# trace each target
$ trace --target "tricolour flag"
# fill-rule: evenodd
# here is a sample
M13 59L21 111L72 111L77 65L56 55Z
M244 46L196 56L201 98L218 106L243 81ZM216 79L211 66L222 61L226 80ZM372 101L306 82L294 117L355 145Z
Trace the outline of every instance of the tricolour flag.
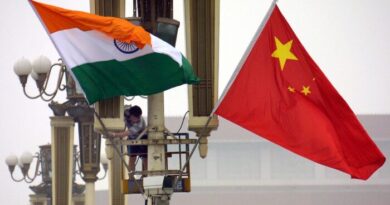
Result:
M368 179L385 161L385 157L371 139L357 119L354 113L332 85L306 51L281 13L274 3L268 14L263 28L259 28L257 33L231 80L215 109L216 114L299 155L319 163L350 174L353 178Z
M104 17L83 12L69 10L41 3L30 1L34 9L68 68L80 85L90 105L99 100L121 95L129 96L140 95L148 95L157 93L182 84L190 84L197 83L198 79L194 74L191 66L185 57L177 50L167 43L145 31L142 27L134 25L123 19L111 17Z

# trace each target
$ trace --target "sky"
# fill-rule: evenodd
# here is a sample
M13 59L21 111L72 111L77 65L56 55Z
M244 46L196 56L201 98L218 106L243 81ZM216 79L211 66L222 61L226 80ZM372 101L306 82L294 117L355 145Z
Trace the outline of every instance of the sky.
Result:
M390 27L388 26L390 1L384 0L346 0L342 1L334 0L321 1L305 0L280 0L278 4L281 10L307 51L332 83L357 114L390 114L390 69L390 43L386 40L390 35ZM0 38L0 91L3 95L0 105L0 128L3 142L0 146L0 160L4 160L10 154L20 155L23 151L37 152L39 145L50 143L50 123L49 118L52 114L46 103L40 100L30 100L25 97L18 79L13 71L13 63L22 56L31 60L40 55L48 56L54 64L59 57L43 28L30 7L27 0L10 1L0 0ZM220 40L219 93L223 90L271 3L271 0L247 0L235 1L221 0L220 17ZM11 180L5 162L0 167L0 199L11 204L23 205L28 204L28 196L30 192L25 183L16 183ZM187 86L181 86L170 90L165 93L165 115L170 116L181 116L188 110L187 99ZM177 48L185 54L185 44L183 14L183 0L174 0L174 8L175 18L182 23L178 35ZM89 0L39 0L43 2L75 10L89 11ZM37 94L35 84L30 77L27 87L28 93ZM146 100L138 97L130 104L139 104L146 111ZM98 182L97 189L103 189L106 185L106 181ZM64 102L64 95L60 94L55 100L60 102ZM15 175L20 176L19 169ZM130 8L126 11L130 15Z

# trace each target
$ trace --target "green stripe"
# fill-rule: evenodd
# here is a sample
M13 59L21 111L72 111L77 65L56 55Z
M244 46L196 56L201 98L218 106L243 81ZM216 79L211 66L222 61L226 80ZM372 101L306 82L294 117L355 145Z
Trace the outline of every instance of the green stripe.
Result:
M142 95L149 95L161 92L170 88L184 84L194 84L199 82L198 78L194 75L192 67L186 59L182 57L183 66L179 68L179 64L167 55L157 53L153 53L127 61L120 61L112 60L85 64L75 67L72 70L84 92L89 103L92 104L99 100L105 99L121 95L129 96Z

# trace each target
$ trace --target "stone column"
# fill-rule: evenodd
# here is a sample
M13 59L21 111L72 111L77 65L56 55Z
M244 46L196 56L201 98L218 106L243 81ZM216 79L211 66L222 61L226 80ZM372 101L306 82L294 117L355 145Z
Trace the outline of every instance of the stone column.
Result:
M85 205L94 205L96 204L95 199L95 183L94 181L90 182L91 181L86 181L85 198Z
M110 140L106 140L106 151L107 157L109 160L108 168L109 172L108 178L109 182L109 205L122 205L126 204L126 200L124 195L121 190L122 182L122 162L120 157L116 152L114 149L113 145L108 145L109 141ZM114 142L121 139L113 139L114 143L116 143ZM119 145L117 149L120 149Z
M197 85L190 85L188 93L189 101L189 130L196 132L197 137L200 137L199 153L202 158L207 157L208 147L208 139L211 131L217 129L218 125L218 118L215 116L210 120L206 130L204 128L209 118L209 116L216 104L218 96L218 80L219 58L219 16L220 0L184 0L185 17L186 51L187 57L191 63L197 76L203 80Z
M71 117L63 116L55 116L50 118L51 122L51 129L52 147L51 151L52 159L52 204L55 205L71 205L72 199L73 156L74 132L74 122Z

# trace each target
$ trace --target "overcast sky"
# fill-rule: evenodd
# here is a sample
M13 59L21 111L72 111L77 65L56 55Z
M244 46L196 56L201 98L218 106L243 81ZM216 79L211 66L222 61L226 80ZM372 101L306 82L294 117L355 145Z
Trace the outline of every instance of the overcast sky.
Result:
M312 57L355 112L359 114L390 114L390 97L389 93L390 83L390 44L388 40L390 33L390 27L387 23L390 19L390 1L384 0L346 0L342 1L336 0L319 1L307 0L279 0L279 7L302 43ZM50 142L50 126L49 117L51 113L46 103L39 100L29 100L24 96L18 79L13 72L13 65L16 60L23 56L31 60L42 54L48 56L53 62L59 57L48 37L26 0L9 1L0 0L0 26L0 87L2 96L0 103L0 128L3 142L0 146L0 160L4 160L6 156L12 153L19 155L26 150L33 152L38 151L38 146ZM221 93L272 1L247 0L233 1L221 0L220 39L220 65L219 88ZM25 183L12 183L5 164L1 161L0 170L0 200L9 204L23 205L28 204L28 196L30 192ZM188 110L187 99L187 86L181 86L166 92L165 97L165 114L172 116L180 116ZM71 9L89 11L89 0L41 0L47 3ZM177 46L185 54L183 11L183 0L174 0L175 6L174 10L175 18L182 23L179 33ZM30 77L27 88L29 93L36 93L35 85ZM146 110L146 101L138 97L132 104L139 104ZM100 182L97 188L105 188L107 182ZM59 96L58 101L63 102L63 96Z

